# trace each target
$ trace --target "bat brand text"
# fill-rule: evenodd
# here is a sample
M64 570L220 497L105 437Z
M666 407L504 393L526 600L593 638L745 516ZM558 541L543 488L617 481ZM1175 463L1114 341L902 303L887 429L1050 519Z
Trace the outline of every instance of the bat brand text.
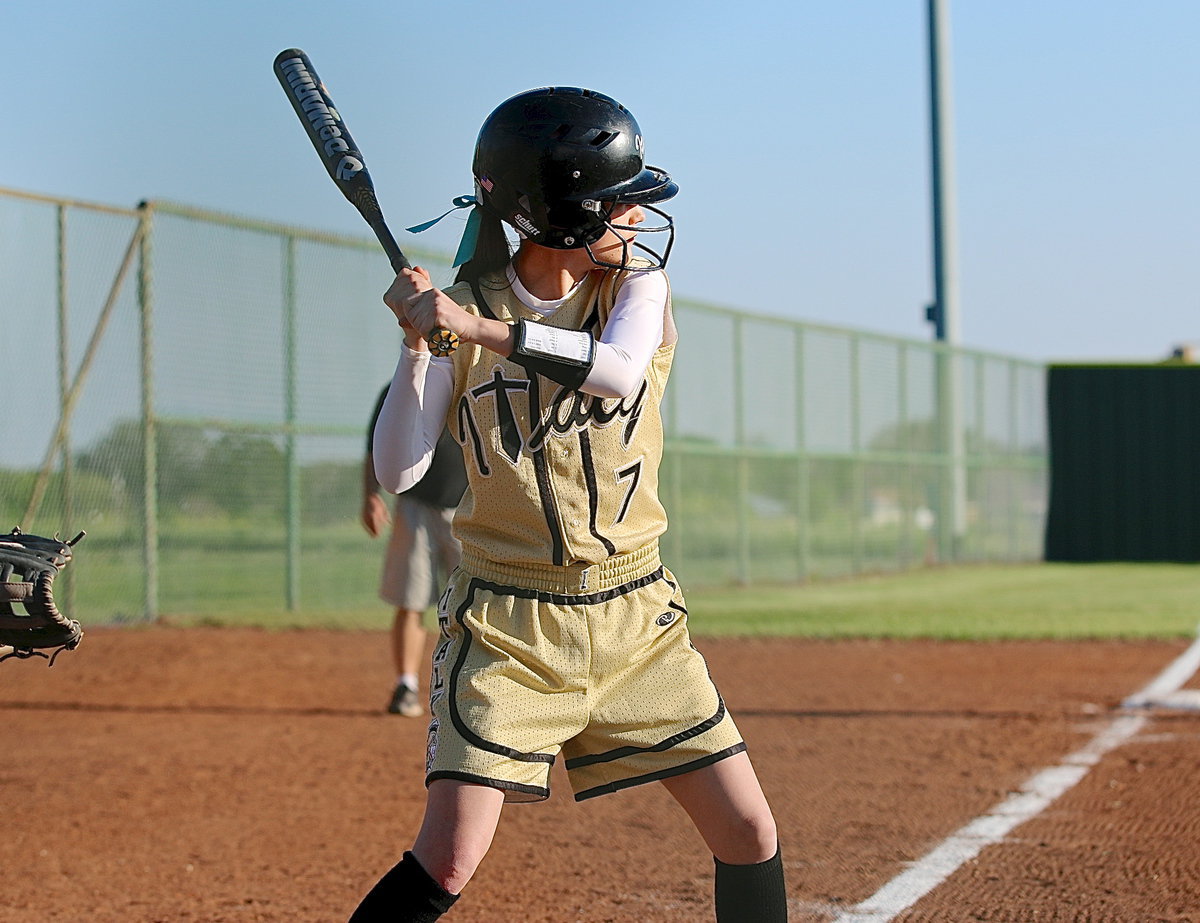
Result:
M340 124L340 116L327 102L321 87L300 58L292 58L280 63L280 70L286 79L296 102L311 126L315 137L319 137L323 142L324 155L331 164L335 164L337 180L350 179L363 169L363 163L352 149Z

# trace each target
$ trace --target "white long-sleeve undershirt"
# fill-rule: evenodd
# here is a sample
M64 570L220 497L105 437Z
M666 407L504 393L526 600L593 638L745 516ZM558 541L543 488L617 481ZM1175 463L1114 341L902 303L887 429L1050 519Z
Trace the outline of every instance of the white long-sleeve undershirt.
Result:
M428 469L444 423L454 386L453 362L449 357L439 358L401 346L401 356L375 427L373 454L378 482L387 490L398 494L414 486ZM641 381L654 354L663 341L668 286L663 272L630 273L621 286L612 311L596 345L594 364L579 390L603 398L625 398ZM508 275L515 295L523 304L547 318L575 291L558 300L548 301L536 298L525 289L510 264Z

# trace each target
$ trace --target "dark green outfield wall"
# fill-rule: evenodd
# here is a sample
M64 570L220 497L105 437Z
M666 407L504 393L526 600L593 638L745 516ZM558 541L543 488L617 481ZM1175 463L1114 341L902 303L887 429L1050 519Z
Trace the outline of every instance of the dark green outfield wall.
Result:
M1050 494L1044 557L1051 561L1200 561L1200 365L1166 363L1161 365L1117 366L1052 365L1048 370L1047 382L1050 455Z

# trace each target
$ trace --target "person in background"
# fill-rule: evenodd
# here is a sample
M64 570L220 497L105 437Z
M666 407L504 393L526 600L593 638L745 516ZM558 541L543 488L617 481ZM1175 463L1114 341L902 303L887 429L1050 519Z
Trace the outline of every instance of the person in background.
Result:
M395 607L391 645L396 677L386 711L408 717L419 717L425 713L420 700L420 668L424 657L426 636L423 613L435 603L440 589L460 559L460 545L450 531L453 514L464 492L466 481L461 450L445 431L436 448L430 469L419 482L398 497L391 516L375 473L372 447L376 423L389 387L385 385L377 400L367 435L367 448L362 470L362 524L372 539L380 536L391 522L391 532L384 560L379 589L380 599Z

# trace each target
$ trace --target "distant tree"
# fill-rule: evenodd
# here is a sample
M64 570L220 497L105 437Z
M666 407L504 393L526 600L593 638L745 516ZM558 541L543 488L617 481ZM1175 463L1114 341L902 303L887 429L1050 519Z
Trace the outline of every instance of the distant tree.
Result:
M225 433L209 447L204 465L206 490L215 505L231 514L250 513L261 513L266 510L282 510L286 494L285 455L275 442L266 436L238 433Z
M361 461L349 462L320 462L304 467L301 473L301 490L303 501L303 518L306 523L324 525L357 520L361 495Z
M140 420L118 420L104 435L76 454L76 466L79 471L98 475L112 480L115 490L131 499L141 499L144 476L143 428ZM160 486L168 484L172 493L193 493L202 489L205 464L209 448L209 439L202 429L190 426L162 424L156 427L157 467Z
M868 448L874 451L895 451L919 453L941 453L941 434L938 421L926 418L889 426L882 429L871 439ZM963 435L965 451L973 455L1008 455L1018 451L1004 442L985 435L977 428L966 428Z

